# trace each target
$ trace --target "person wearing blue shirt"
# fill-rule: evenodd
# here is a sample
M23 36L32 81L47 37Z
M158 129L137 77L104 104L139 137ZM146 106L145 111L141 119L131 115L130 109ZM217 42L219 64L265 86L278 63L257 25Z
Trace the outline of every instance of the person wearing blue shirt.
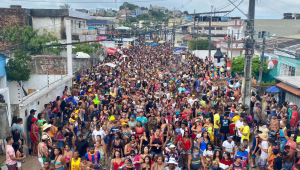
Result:
M115 134L120 130L119 123L117 120L115 123L114 121L114 126L112 126L109 135L110 133L110 140L113 141L115 137Z
M185 92L186 89L184 88L184 84L181 84L181 87L178 88L179 93L181 93L183 90Z
M145 117L143 112L141 111L139 115L140 116L136 118L136 121L140 121L143 127L145 128L147 126L145 126L147 122L148 124L148 121L146 117Z
M90 145L89 148L89 152L85 154L85 156L87 160L88 161L95 165L95 164L99 164L99 160L101 159L100 153L99 151L95 151L95 147L94 145Z

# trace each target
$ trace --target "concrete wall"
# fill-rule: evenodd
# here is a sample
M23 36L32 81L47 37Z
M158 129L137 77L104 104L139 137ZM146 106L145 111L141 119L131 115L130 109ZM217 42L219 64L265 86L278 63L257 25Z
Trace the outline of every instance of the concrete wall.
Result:
M299 20L287 19L255 19L254 23L255 29L256 34L261 31L265 31L270 32L270 35L276 34L276 36L283 37L289 36L292 35L299 34L300 32L299 27L300 29L300 24ZM244 22L244 26L243 29L245 32L246 26L246 22ZM263 39L255 39L258 41L262 40ZM257 38L258 35L256 35L256 38Z
M277 68L277 72L278 76L282 76L280 75L281 65L282 64L283 64L294 67L295 69L295 76L300 76L300 59L292 58L283 56L279 56L278 61Z
M7 103L0 103L0 139L4 139L5 138L7 134L9 129L9 125L7 111ZM17 105L11 105L11 120L13 116L17 116L21 115L19 113L19 106Z
M195 56L204 60L205 60L206 56L208 56L208 52L210 51L207 50L195 50L191 53L193 54L197 55ZM211 50L212 57L215 53L216 51L216 50Z
M63 34L65 34L64 23L64 17L32 17L32 25L34 30L39 30L38 33L40 36L43 32L43 30L47 30L46 31L51 33L59 39L63 39Z

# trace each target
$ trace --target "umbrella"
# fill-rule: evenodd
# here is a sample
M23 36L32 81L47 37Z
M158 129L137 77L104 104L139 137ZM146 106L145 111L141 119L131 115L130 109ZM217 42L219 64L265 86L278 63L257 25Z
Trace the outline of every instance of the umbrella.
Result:
M107 49L107 54L109 54L113 55L117 52L116 51L109 49Z
M158 44L157 43L153 43L152 46L157 46Z
M112 63L106 63L102 65L105 66L115 67L118 66Z
M278 93L279 91L279 89L275 86L273 86L269 88L265 91L268 92L274 92Z
M161 43L165 43L166 42L162 40L157 43L163 44Z
M267 63L268 68L272 68L276 66L278 64L278 60L271 59L273 60L269 60Z
M117 49L110 47L108 48L106 48L114 51L117 51Z
M179 46L179 48L186 48L186 46Z
M124 55L123 55L119 58L122 59L130 56Z

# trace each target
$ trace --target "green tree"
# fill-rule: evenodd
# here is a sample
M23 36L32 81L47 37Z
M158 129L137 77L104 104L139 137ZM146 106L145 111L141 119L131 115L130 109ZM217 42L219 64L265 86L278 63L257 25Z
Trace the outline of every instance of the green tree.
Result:
M146 7L141 7L141 10L148 10L148 8Z
M184 11L183 13L185 14L189 14L188 11Z
M189 50L208 50L209 44L207 39L199 39L198 37L198 43L196 39L190 39L188 42L188 46ZM211 46L212 47L214 47L212 43ZM197 45L197 49L196 47Z
M143 14L142 15L138 15L137 18L139 20L149 20L150 19L149 15Z
M70 9L70 5L68 4L63 4L65 5L61 5L60 8L61 9Z
M127 8L130 10L135 10L136 6L137 7L139 6L126 2L124 2L120 7L119 9L121 10Z
M101 51L97 50L103 46L97 42L92 42L94 43L90 44L87 42L86 43L82 43L74 45L76 47L73 50L74 53L79 52L87 53L88 54L93 57L93 55L98 55L101 53L99 52Z
M232 67L232 75L234 75L236 73L244 73L244 67L245 57L241 57L241 56L237 58L234 58L231 65ZM254 58L253 57L252 64L252 73L253 77L255 75L256 77L259 73L260 69L260 58L258 57ZM266 62L265 64L264 62L263 69L263 73L266 74L268 73L267 66Z
M37 55L47 51L52 52L55 54L59 54L63 46L49 47L48 44L55 45L59 45L57 38L48 32L44 30L42 34L40 35L37 34L38 31L33 29L31 26L27 26L21 27L18 25L12 27L7 25L4 30L0 32L0 36L4 36L4 41L14 47L17 50L14 50L14 58L10 58L6 64L7 80L12 81L27 81L30 77L30 71L31 71L28 67L28 62L32 61L31 55Z

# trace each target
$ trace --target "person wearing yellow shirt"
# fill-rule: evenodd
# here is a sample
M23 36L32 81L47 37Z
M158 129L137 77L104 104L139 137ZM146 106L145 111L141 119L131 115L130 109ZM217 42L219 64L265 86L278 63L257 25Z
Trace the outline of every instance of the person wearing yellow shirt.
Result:
M219 108L218 110L214 115L214 138L215 136L214 141L214 145L217 145L218 143L218 141L220 137L220 132L219 134L220 130L219 132L220 124L220 115L222 112L221 108L220 110Z
M236 123L240 118L240 117L237 111L236 110L235 115L231 120L233 122L234 122L235 125Z
M243 120L243 123L244 127L242 129L241 134L242 132L241 142L245 139L247 139L249 142L250 131L250 127L248 125L248 121L247 120Z

